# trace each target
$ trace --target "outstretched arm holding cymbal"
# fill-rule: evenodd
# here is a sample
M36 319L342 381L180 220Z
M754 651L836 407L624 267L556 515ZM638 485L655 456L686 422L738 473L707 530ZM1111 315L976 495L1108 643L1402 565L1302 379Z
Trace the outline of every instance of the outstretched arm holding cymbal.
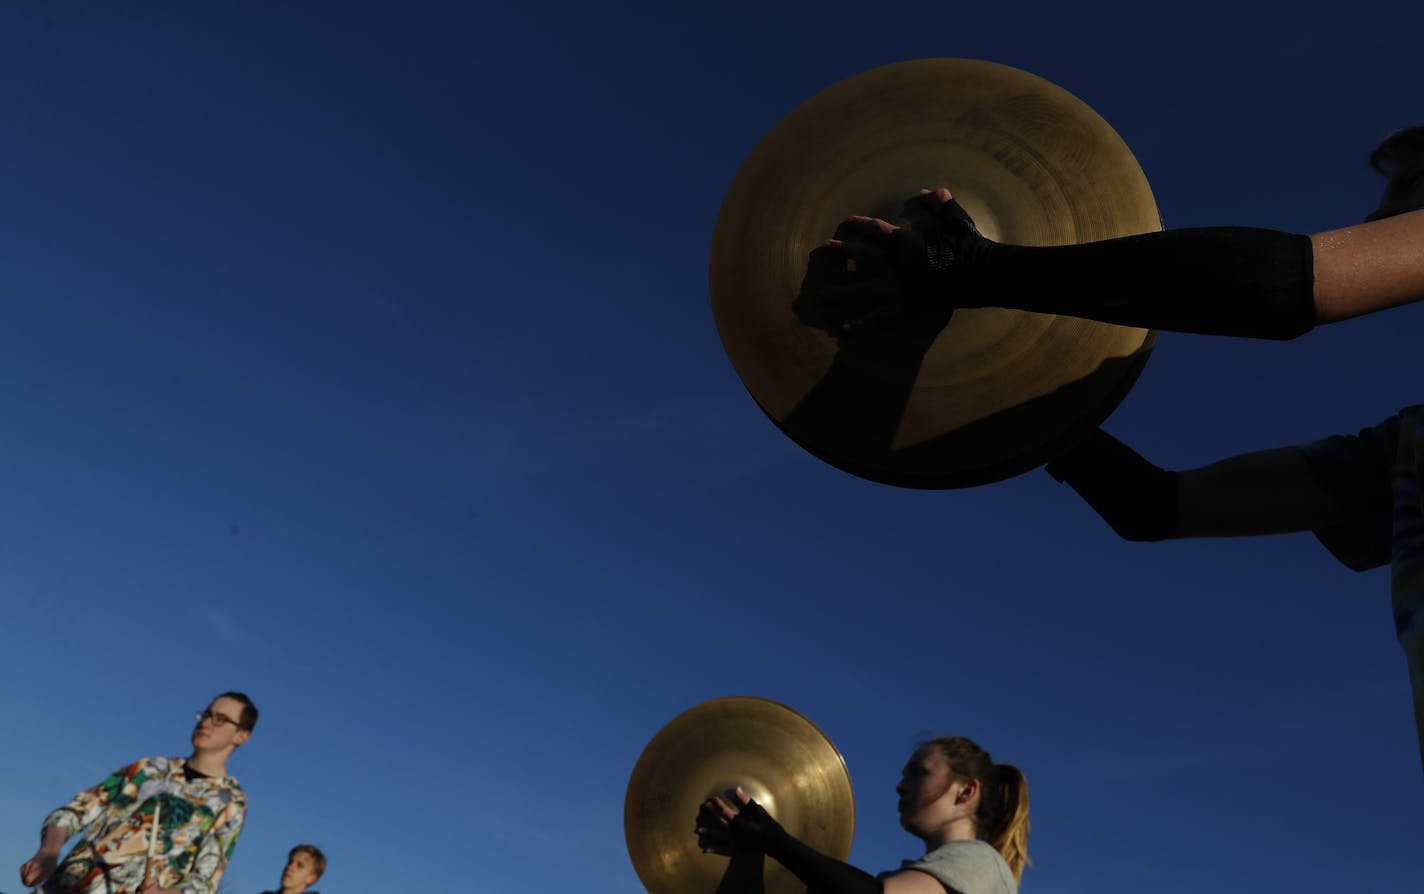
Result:
M1194 333L1280 339L1295 338L1314 327L1424 299L1424 212L1415 211L1309 237L1261 229L1228 227L1170 230L1079 245L1035 247L998 244L980 235L947 188L921 193L937 209L940 225L921 234L876 219L855 216L843 227L852 238L829 240L825 247L885 272L881 279L837 287L820 296L825 304L880 301L870 313L848 315L842 326L848 333L875 327L913 303L939 300L959 307L997 306L1093 319L1116 324Z
M1396 133L1376 150L1371 162L1390 179L1379 207L1365 223L1308 237L1263 229L1225 227L1172 230L1068 246L1029 247L1000 244L984 238L946 188L921 191L920 199L935 213L935 224L918 233L868 216L848 219L825 247L880 275L823 291L820 302L848 308L842 327L846 333L875 328L913 304L941 303L959 307L997 306L1093 319L1116 324L1194 333L1281 339L1295 338L1315 327L1424 299L1424 142L1424 140L1424 125ZM868 302L877 305L867 313L854 309Z

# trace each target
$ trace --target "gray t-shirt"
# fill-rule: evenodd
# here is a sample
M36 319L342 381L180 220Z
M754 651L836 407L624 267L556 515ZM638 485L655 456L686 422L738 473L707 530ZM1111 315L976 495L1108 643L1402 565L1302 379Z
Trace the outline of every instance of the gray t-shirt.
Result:
M901 870L914 870L927 873L943 884L951 894L1017 894L1017 887L1011 870L1004 858L988 843L976 840L963 840L945 843L918 860L902 862Z

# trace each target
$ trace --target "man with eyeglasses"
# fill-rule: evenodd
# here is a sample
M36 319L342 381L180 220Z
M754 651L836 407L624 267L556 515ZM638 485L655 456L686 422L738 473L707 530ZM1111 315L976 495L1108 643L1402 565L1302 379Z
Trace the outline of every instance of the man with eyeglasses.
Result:
M246 799L237 780L227 776L226 763L235 750L248 740L259 716L255 705L244 693L226 691L198 714L191 736L192 752L188 758L144 758L118 771L50 814L43 823L40 850L19 869L23 885L40 885L46 894L215 894L245 819ZM87 832L62 862L58 859L65 840L88 826Z

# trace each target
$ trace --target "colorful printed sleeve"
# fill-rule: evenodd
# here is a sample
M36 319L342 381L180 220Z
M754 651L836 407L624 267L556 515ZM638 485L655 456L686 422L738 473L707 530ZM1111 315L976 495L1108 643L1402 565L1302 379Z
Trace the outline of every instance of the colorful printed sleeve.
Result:
M1338 560L1353 570L1363 571L1389 564L1391 556L1394 500L1393 481L1402 414L1396 414L1378 425L1364 430L1353 436L1338 435L1299 447L1316 474L1350 512L1349 522L1315 532L1318 539Z
M217 819L209 833L203 836L193 861L191 870L179 890L187 894L216 894L222 876L233 853L245 820L246 802L240 797L230 802Z
M71 837L94 821L108 807L123 808L134 804L138 787L146 776L148 760L143 759L113 773L97 786L80 792L68 803L49 814L43 823L41 835L54 826L61 828Z

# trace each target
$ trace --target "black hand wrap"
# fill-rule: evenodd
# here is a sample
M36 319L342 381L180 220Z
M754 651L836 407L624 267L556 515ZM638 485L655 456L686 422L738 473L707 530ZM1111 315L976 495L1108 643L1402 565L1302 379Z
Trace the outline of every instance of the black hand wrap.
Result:
M899 283L906 297L915 302L924 302L948 296L954 306L973 306L966 284L967 264L976 243L986 242L968 214L955 200L951 199L938 209L931 225L923 229L900 228L890 234L886 248L886 264Z
M1169 538L1178 525L1178 489L1177 474L1160 468L1102 430L1097 430L1086 440L1046 466L1046 471L1060 482L1066 482L1124 539L1137 542L1158 541Z
M781 825L760 805L753 800L744 805L730 823L729 829L733 842L739 849L772 855L786 840L791 838Z
M1068 246L1034 247L999 244L983 237L960 206L951 199L923 231L897 230L888 237L886 263L910 301L943 300L956 307L994 306L1081 317L1122 325L1196 333L1279 339L1294 338L1314 328L1313 249L1307 236L1261 229L1224 227L1172 230Z
M767 854L779 862L815 894L883 894L883 885L880 880L854 867L819 853L790 835L758 804L753 801L743 806L729 826L734 843L740 848Z

